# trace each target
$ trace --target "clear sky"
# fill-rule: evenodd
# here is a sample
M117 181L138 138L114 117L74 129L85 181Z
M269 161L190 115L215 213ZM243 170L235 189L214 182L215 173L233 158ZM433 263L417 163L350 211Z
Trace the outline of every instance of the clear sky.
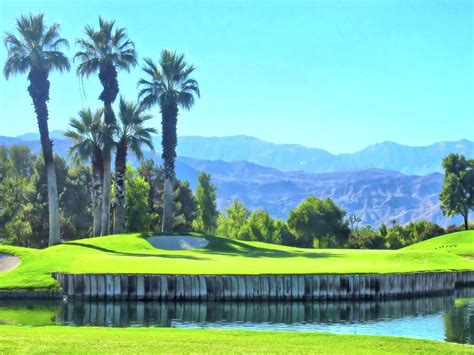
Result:
M20 14L45 12L47 21L61 23L61 34L71 41L70 58L76 49L73 41L83 35L83 25L97 26L99 14L128 29L129 36L135 42L140 61L146 56L157 58L162 48L174 49L185 53L188 60L198 66L194 76L200 83L202 97L191 111L180 113L178 128L179 135L221 136L245 134L280 143L295 143L326 149L334 153L357 151L370 144L389 140L411 145L424 145L443 140L474 139L474 1L453 0L281 1L80 1L34 1L0 0L0 32L13 31L15 20ZM66 74L51 74L50 129L65 129L69 119L82 107L99 107L97 98L101 90L97 76L85 81L85 97L74 71ZM26 75L5 81L0 79L0 135L16 135L37 130L35 117L27 91ZM136 83L141 74L139 67L130 73L119 73L120 93L134 100L137 94ZM153 124L160 127L159 111L156 107ZM4 63L7 51L2 47L0 51L0 63Z

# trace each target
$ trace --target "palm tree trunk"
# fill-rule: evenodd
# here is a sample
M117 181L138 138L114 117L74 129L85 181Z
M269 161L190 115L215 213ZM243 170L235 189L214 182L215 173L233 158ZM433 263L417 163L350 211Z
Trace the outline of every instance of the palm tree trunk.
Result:
M110 205L111 183L112 176L111 165L112 158L113 138L113 127L115 123L115 116L110 102L104 105L104 119L105 131L104 135L107 136L108 141L104 142L103 153L103 168L102 207L101 230L101 236L109 234L110 228L109 229L110 221Z
M53 156L52 143L49 137L48 122L48 113L47 102L49 99L49 88L50 84L48 78L48 71L35 72L31 71L28 76L30 83L28 90L33 102L36 113L46 171L48 188L49 236L49 246L55 245L61 243L59 216L59 201L56 176Z
M163 209L162 232L168 233L172 231L173 221L173 184L175 177L175 164L177 140L177 121L178 109L176 105L162 107L162 147L163 151L162 156L164 163L164 174L165 179L163 201Z
M103 90L98 98L104 102L104 123L106 132L105 135L109 135L110 141L104 142L103 155L103 161L104 165L102 210L101 231L101 235L106 235L109 233L110 213L111 172L111 166L113 143L112 137L113 135L113 129L116 122L112 104L114 102L119 91L118 87L117 74L115 67L111 64L104 64L100 66L99 74L99 78L103 86Z
M102 196L102 183L103 181L100 174L93 174L93 183L91 196L93 207L93 237L99 236L101 232Z
M104 162L103 186L102 205L101 232L101 236L107 235L109 234L110 212L110 203L111 181L111 157L110 152L106 155L104 154L103 162Z
M173 222L173 184L171 178L166 178L164 183L163 206L162 232L167 233L172 232Z
M127 143L123 138L117 145L115 172L115 208L114 215L115 213L114 224L114 234L119 234L125 232L126 200L125 179L126 167L127 147Z
M103 168L102 153L99 148L96 147L93 153L92 162L92 181L91 198L93 210L93 236L99 236L101 232L102 196L103 174Z

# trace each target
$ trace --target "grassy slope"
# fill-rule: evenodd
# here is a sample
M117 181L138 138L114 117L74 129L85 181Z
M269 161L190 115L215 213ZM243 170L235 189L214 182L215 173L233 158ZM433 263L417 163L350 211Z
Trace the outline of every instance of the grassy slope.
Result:
M21 258L21 263L16 269L0 275L0 289L19 288L50 288L55 286L55 281L50 277L50 273L56 271L79 273L158 273L181 274L219 274L314 273L378 273L474 269L474 261L446 252L418 250L404 250L400 251L329 249L322 250L294 248L255 242L243 242L220 238L208 237L210 243L206 249L186 251L168 251L153 248L140 234L128 234L81 240L41 250L29 249L0 245L0 251L17 255Z
M124 329L106 328L40 327L31 328L10 326L0 326L0 353L63 353L66 348L68 353L83 353L85 350L90 353L117 353L247 353L335 353L342 354L395 353L399 354L428 353L470 353L474 351L473 346L392 337L341 335L310 333L224 330L183 329L131 328Z
M474 257L474 230L470 230L468 231L463 231L450 234L433 238L404 248L404 250L429 250L442 251L452 253L459 255L471 256Z

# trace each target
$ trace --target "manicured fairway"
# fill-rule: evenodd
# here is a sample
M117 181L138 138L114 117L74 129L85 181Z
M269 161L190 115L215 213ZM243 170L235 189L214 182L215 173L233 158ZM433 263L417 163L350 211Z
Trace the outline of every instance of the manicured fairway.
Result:
M156 249L140 234L128 234L80 240L41 250L4 246L0 246L0 252L9 253L19 256L21 260L19 267L0 275L0 289L23 288L53 288L57 283L50 277L51 272L92 273L148 273L181 274L268 274L287 273L291 274L314 273L379 273L448 270L474 270L474 260L443 251L407 250L394 251L386 250L311 249L294 248L255 242L242 242L221 238L207 237L210 241L208 248L183 251L172 251Z
M112 328L33 327L0 326L0 353L96 353L246 353L287 353L298 354L307 353L344 354L370 354L395 353L400 354L427 353L474 353L474 346L392 337L349 335L339 335L314 333L220 330L188 329L128 328L124 329Z

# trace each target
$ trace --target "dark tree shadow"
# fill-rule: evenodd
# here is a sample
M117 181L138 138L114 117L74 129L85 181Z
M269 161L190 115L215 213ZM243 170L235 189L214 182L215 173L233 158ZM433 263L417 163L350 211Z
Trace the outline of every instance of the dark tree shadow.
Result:
M157 254L135 253L131 253L121 252L93 245L75 242L68 242L67 245L83 247L100 251L114 254L118 256L146 257L155 258L170 258L179 259L200 260L209 260L208 258L200 257L189 255ZM158 250L160 249L155 249Z

